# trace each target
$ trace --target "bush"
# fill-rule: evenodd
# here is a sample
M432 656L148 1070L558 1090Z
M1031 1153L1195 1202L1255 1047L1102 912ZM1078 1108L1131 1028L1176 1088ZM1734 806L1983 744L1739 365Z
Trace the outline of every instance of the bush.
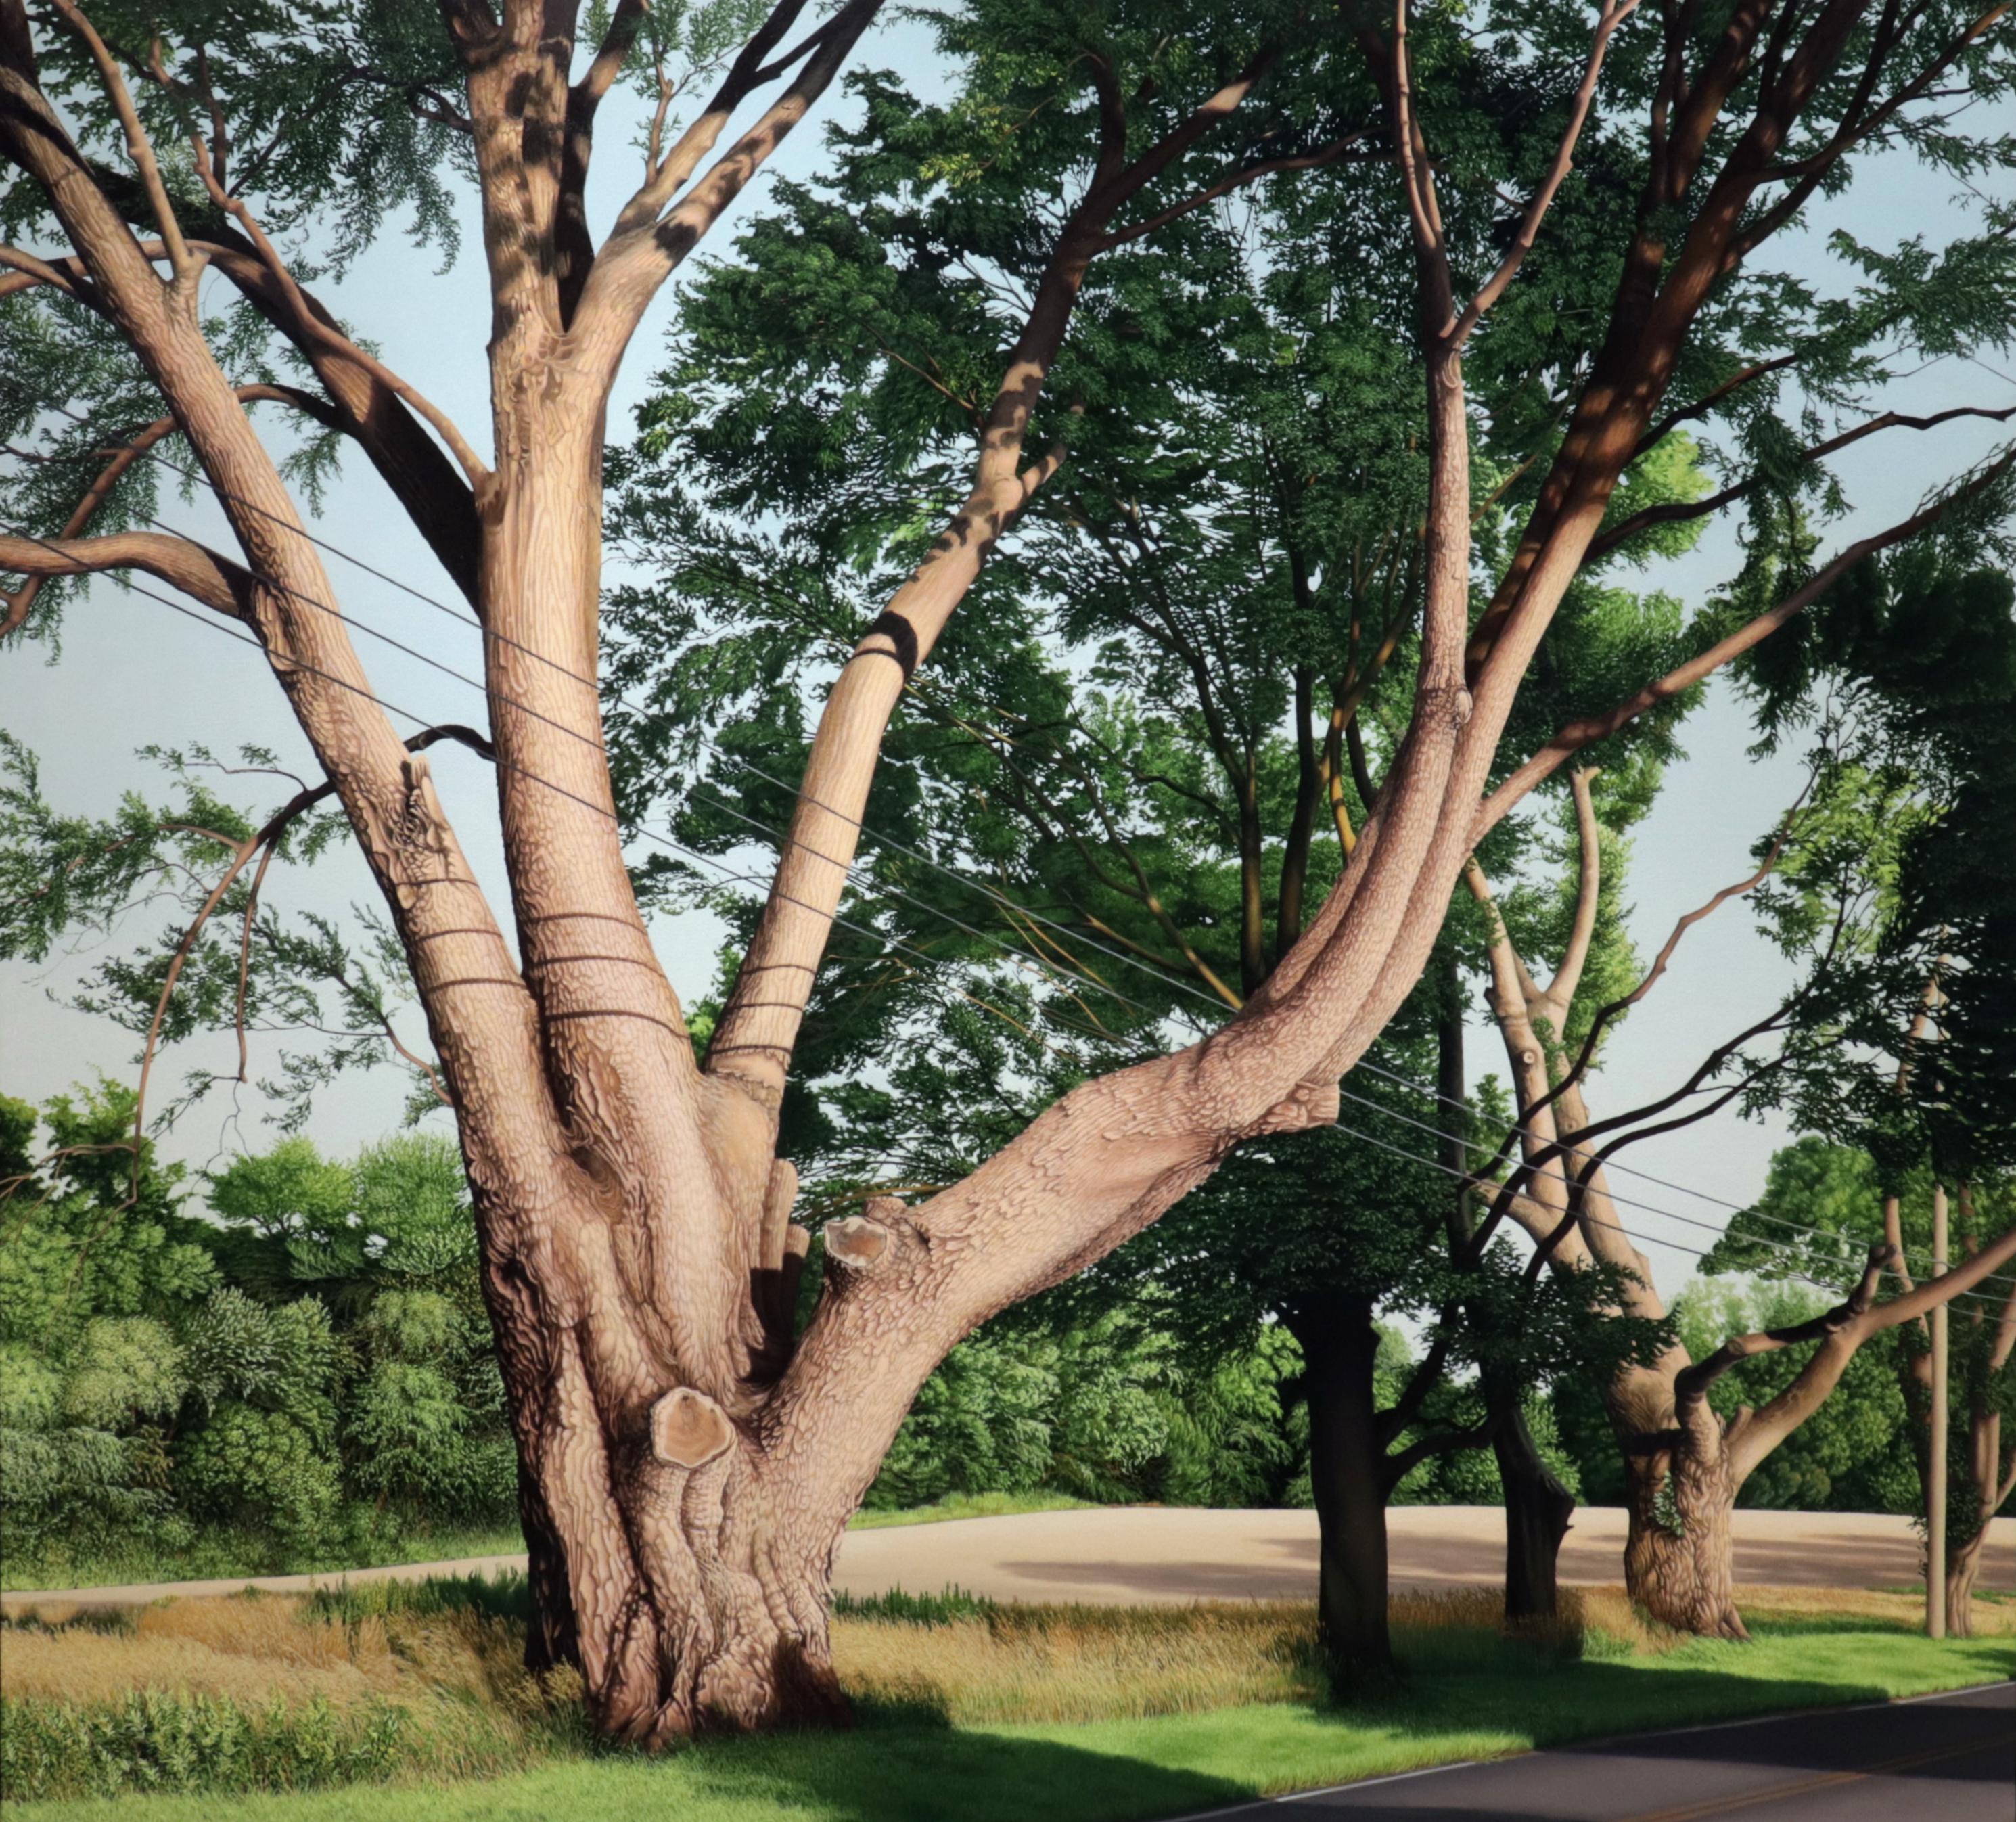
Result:
M118 1705L88 1707L31 1700L0 1702L0 1795L12 1802L155 1791L294 1790L386 1777L398 1766L408 1716L403 1708L378 1703L340 1715L320 1699L291 1708L279 1701L255 1712L231 1700L139 1691Z
M270 1532L283 1553L312 1556L329 1549L339 1536L342 1490L340 1465L315 1434L290 1415L234 1402L224 1406L183 1446L175 1481L183 1503L193 1514Z

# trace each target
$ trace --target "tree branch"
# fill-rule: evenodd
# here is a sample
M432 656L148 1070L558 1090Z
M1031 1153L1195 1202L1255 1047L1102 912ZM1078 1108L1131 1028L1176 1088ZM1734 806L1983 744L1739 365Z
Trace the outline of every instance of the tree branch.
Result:
M81 535L121 478L141 456L179 427L176 418L163 417L110 452L108 461L57 535L59 539L75 539ZM336 414L326 402L297 387L259 383L236 388L239 401L273 401L286 403L333 427L337 427ZM24 621L45 577L31 577L23 589L10 596L0 593L0 637L16 630ZM32 459L27 453L9 446L9 452Z
M1762 470L1697 501L1668 502L1645 509L1591 541L1587 560L1593 562L1655 525L1690 520L1711 514L1754 491L1769 477ZM1802 464L1816 463L1873 434L1895 427L1925 430L1957 419L1972 418L2004 423L2016 417L2016 405L2004 408L1956 407L1925 417L1888 411L1847 431L1802 451L1795 459Z
M1571 722L1485 798L1472 823L1471 844L1481 839L1515 805L1575 754L1616 732L1645 711L1683 693L1764 639L1812 603L1862 560L1919 535L1958 505L1981 494L2016 466L2016 445L2013 445L1961 484L1886 530L1858 540L1777 604L1604 715Z
M94 27L73 0L51 0L59 13L84 42L98 69L107 95L113 104L125 137L128 152L147 196L177 281L193 282L195 268L159 169L152 146L118 64Z
M25 618L35 585L52 577L99 574L120 569L136 569L169 583L214 610L234 619L250 622L256 579L240 565L191 540L166 534L122 532L93 538L49 539L0 531L0 568L29 577L29 586L5 599L9 608L0 632L14 632Z
M286 265L242 198L229 195L216 177L203 135L191 134L196 167L214 203L240 226L289 304L299 334L321 344L369 375L432 426L461 466L472 488L480 488L490 472L448 415L311 308Z
M1573 167L1573 151L1589 114L1610 39L1622 20L1636 9L1640 0L1606 0L1595 27L1586 69L1572 99L1569 119L1551 166L1525 210L1511 246L1496 270L1471 299L1448 333L1450 345L1459 349L1512 282L1535 241L1539 226L1556 194Z
M1579 835L1579 874L1570 935L1559 966L1535 1010L1550 1018L1557 1043L1563 1039L1571 1003L1579 988L1595 930L1601 893L1601 832L1593 803L1592 783L1597 773L1595 768L1578 767L1570 775Z

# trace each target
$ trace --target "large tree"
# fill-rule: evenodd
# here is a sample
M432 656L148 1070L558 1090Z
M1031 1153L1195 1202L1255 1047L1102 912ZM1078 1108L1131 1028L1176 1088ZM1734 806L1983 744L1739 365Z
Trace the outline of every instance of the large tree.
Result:
M2004 237L1966 241L1965 268L1885 276L1880 329L1867 311L1764 310L1785 288L1753 269L1759 249L1854 155L1903 145L1971 166L1989 155L1937 98L1955 83L2009 90L2003 8L1823 1L1637 14L1617 0L1591 24L1509 3L1503 50L1466 37L1467 20L1307 13L1283 6L1193 10L1173 36L1161 6L1027 11L977 5L954 23L969 156L929 182L1069 138L1078 146L1059 207L1049 183L1023 209L1033 247L937 535L862 635L826 696L763 915L703 1055L652 951L626 866L601 741L598 664L602 443L608 390L628 343L657 293L787 134L817 102L876 10L848 0L796 38L795 0L758 20L740 49L719 51L720 9L679 26L679 43L628 0L581 43L575 8L335 5L307 13L192 2L139 9L0 2L0 145L16 171L6 207L9 345L49 351L13 380L16 426L45 409L34 388L70 376L128 433L103 484L0 537L14 609L46 620L60 593L35 585L86 572L137 571L169 584L263 648L333 799L356 834L425 1011L443 1091L453 1104L516 1437L535 1608L535 1665L577 1660L596 1722L612 1733L660 1738L840 1709L823 1596L838 1536L916 1389L962 1334L1154 1221L1243 1142L1317 1124L1423 969L1465 856L1531 788L1592 740L1763 638L1870 551L1935 522L1979 524L2016 458L2007 454L1803 577L1802 553L1678 672L1640 686L1491 784L1501 737L1633 456L1689 418L1811 359L1836 392L1874 372L1868 338L1978 340L1983 295L2006 302ZM1402 204L1417 271L1427 456L1420 631L1415 689L1401 739L1348 867L1235 1018L1178 1051L1089 1080L1046 1110L976 1170L918 1204L882 1206L826 1229L826 1284L800 1334L775 1291L801 1246L778 1112L876 769L902 686L928 657L1012 520L1067 462L1071 408L1096 403L1049 395L1075 305L1096 261L1219 197L1373 142L1366 182ZM484 676L515 945L487 903L436 790L370 686L282 465L295 447L253 423L271 403L357 446L465 594L484 630ZM340 259L390 203L439 224L466 176L480 217L490 293L490 456L334 319L305 287L315 254ZM1582 284L1542 288L1535 383L1561 400L1540 431L1537 488L1474 612L1466 351L1532 257L1543 275L1560 202L1572 234L1604 240ZM91 520L136 462L131 445L176 437L214 492L236 549ZM641 182L597 243L588 221L597 114L634 63L661 98ZM1496 188L1466 189L1457 99L1471 81L1510 85L1532 114L1517 138L1525 196L1501 221ZM675 61L714 59L713 95L681 129ZM229 873L218 895L284 830L219 831ZM1502 254L1453 230L1464 213L1496 225ZM1730 482L1730 499L1761 497L1764 469Z

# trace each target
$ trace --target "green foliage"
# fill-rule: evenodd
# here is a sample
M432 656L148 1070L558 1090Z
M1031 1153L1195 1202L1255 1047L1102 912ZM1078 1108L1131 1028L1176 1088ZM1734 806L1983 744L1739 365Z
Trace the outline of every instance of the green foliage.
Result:
M41 1169L27 1153L35 1143L36 1112L19 1101L5 1102L20 1158L0 1185L0 1207L5 1224L0 1244L0 1337L59 1353L74 1344L92 1317L167 1314L205 1294L218 1279L200 1224L181 1214L183 1172L155 1165L151 1140L133 1146L134 1095L125 1088L103 1083L94 1089L52 1097L41 1111Z
M20 1167L0 1247L7 1338L0 1344L0 1519L19 1547L9 1568L17 1581L28 1561L121 1561L185 1548L198 1523L262 1568L325 1564L390 1551L403 1526L509 1526L515 1518L515 1456L475 1270L473 1230L453 1146L408 1134L337 1163L297 1138L237 1161L210 1180L211 1221L183 1215L180 1175L157 1172L143 1147L139 1197L132 1197L130 1095L108 1087L87 1098L59 1097L45 1114L52 1149L84 1147L33 1170L34 1111L8 1101L4 1140Z
M875 1596L856 1597L840 1590L833 1596L832 1611L836 1616L887 1620L922 1626L940 1626L965 1620L985 1619L998 1610L998 1604L988 1597L975 1595L953 1584L935 1593L911 1593L897 1586Z
M1051 1489L1093 1500L1229 1505L1269 1503L1292 1471L1296 1450L1281 1388L1300 1366L1292 1339L1275 1330L1252 1350L1200 1370L1183 1362L1175 1305L1150 1287L1136 1303L1085 1314L1060 1298L1044 1299L956 1347L921 1389L867 1498L870 1509L921 1505L951 1493Z
M81 1705L38 1701L8 1701L0 1715L0 1789L10 1801L127 1795L146 1792L295 1791L383 1779L395 1769L404 1755L406 1710L383 1704L340 1712L320 1699L291 1707L279 1701L261 1710L224 1698L139 1691L118 1704Z
M204 1520L241 1525L271 1534L280 1552L288 1556L314 1556L328 1550L340 1536L342 1488L340 1464L314 1429L290 1415L232 1400L223 1403L178 1452L177 1490L189 1511Z
M86 1428L108 1430L127 1429L142 1420L167 1418L178 1408L187 1387L182 1352L171 1331L161 1322L146 1317L96 1318L85 1327L62 1399L65 1421Z
M1753 1472L1738 1497L1744 1507L1810 1511L1910 1511L1919 1503L1906 1408L1893 1348L1874 1345L1857 1352L1833 1394ZM1795 1325L1840 1300L1813 1287L1794 1284L1711 1280L1694 1286L1676 1302L1675 1318L1683 1341L1694 1359L1705 1358L1731 1335ZM1741 1406L1760 1408L1791 1382L1811 1351L1800 1347L1752 1356L1725 1374L1711 1388L1710 1406L1726 1421Z

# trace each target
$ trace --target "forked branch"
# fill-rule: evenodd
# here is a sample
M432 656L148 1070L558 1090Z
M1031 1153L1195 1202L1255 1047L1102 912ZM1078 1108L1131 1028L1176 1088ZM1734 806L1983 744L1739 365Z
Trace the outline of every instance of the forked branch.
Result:
M1685 692L1762 641L1810 605L1860 562L1920 535L1962 504L1978 499L2016 468L2016 445L2011 445L1960 485L1885 530L1856 541L1778 603L1604 714L1570 722L1485 799L1472 826L1471 842L1479 841L1522 798L1578 752L1615 733L1645 711Z

